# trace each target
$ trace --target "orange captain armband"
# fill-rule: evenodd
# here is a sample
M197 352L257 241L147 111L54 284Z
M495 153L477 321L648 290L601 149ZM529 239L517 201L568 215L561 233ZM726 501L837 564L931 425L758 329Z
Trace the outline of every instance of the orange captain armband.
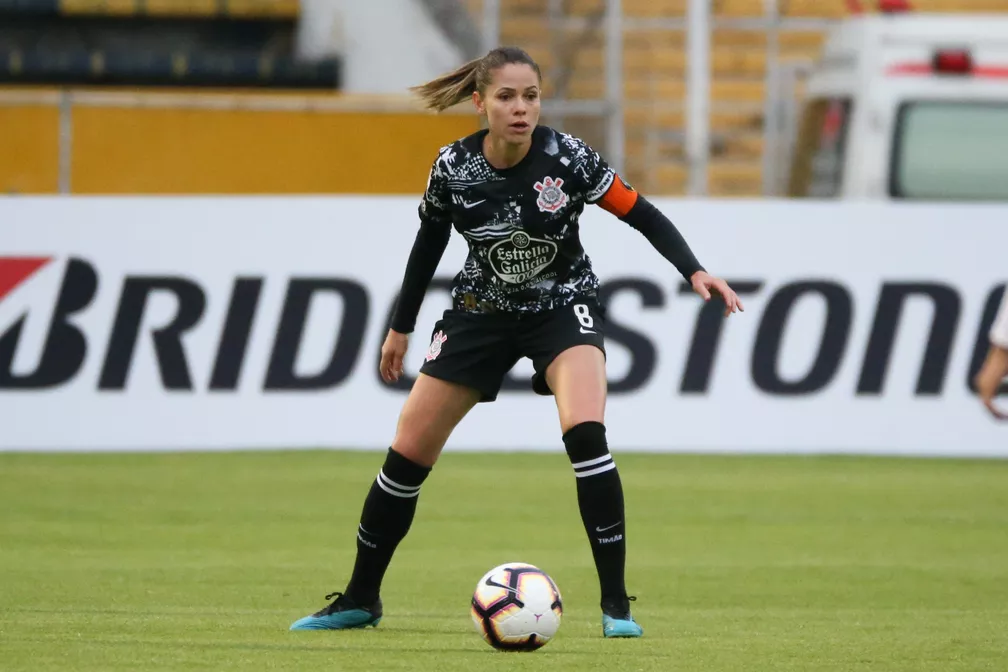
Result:
M638 194L635 190L624 182L618 174L616 174L611 185L605 193L597 202L599 206L619 218L626 216L637 202Z

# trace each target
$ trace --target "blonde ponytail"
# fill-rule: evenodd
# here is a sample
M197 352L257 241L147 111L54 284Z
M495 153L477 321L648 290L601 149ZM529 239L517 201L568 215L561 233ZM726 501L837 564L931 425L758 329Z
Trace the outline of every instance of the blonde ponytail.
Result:
M524 50L516 47L497 47L483 57L472 60L453 71L421 85L411 87L410 91L418 95L423 101L426 108L440 112L468 99L477 91L484 94L491 81L494 70L507 64L518 63L528 65L533 68L541 82L542 77L540 68Z
M411 87L410 90L422 99L426 108L438 112L449 108L470 98L473 92L478 90L477 85L477 71L483 59L481 57L468 62L451 72L440 76L422 85Z

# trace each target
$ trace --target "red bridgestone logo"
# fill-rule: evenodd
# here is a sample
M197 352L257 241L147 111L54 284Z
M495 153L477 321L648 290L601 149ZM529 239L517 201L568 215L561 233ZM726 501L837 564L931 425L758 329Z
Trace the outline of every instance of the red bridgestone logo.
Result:
M51 261L53 257L0 257L0 301L32 275Z

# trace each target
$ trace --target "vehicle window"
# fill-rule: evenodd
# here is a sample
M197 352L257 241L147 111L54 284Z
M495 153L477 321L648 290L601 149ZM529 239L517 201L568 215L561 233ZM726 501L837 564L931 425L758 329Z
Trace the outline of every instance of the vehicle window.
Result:
M1008 103L953 101L916 101L903 104L898 112L890 181L890 195L896 198L924 200L1008 200Z

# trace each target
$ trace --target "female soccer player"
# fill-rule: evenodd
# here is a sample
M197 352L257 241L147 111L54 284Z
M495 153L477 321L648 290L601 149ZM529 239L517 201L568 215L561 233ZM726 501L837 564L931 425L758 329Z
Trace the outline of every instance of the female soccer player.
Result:
M607 387L603 334L605 314L596 297L599 281L579 241L578 219L586 204L597 204L643 234L656 250L675 266L705 301L716 291L724 299L726 316L743 308L737 296L723 280L707 275L672 222L622 180L600 155L580 139L540 125L541 70L523 49L498 48L452 72L414 89L437 112L471 98L488 127L440 149L419 208L420 226L408 262L391 328L381 350L380 372L386 382L398 380L419 308L454 227L466 239L470 253L452 285L453 306L435 326L424 363L401 412L394 440L364 503L357 536L357 558L348 586L327 607L292 624L291 629L343 629L377 625L383 614L379 588L396 548L411 527L419 492L451 432L475 404L495 400L503 378L522 356L533 360L535 392L555 396L563 442L574 471L579 508L598 572L604 637L640 637L643 629L632 618L624 581L625 547L624 501L620 477L607 445L604 416Z

